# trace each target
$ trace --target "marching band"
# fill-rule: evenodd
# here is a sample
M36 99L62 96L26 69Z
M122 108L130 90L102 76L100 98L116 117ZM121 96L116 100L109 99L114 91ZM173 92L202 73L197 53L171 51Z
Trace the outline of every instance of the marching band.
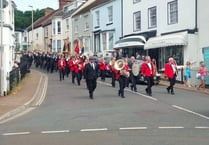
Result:
M102 57L99 62L94 60L98 57L92 56L85 56L83 53L72 56L68 53L67 54L51 53L47 52L47 53L43 52L43 53L34 51L36 52L29 52L30 56L33 56L33 60L36 67L40 67L41 69L45 69L49 72L53 73L54 70L57 71L59 70L60 81L64 80L65 74L68 78L70 73L72 77L72 83L74 84L77 79L77 85L80 86L82 78L86 81L87 87L89 90L89 97L93 100L93 92L96 88L96 81L98 76L101 76L101 81L105 81L106 72L108 69L111 75L112 82L111 80L112 87L116 87L115 86L116 79L119 83L119 87L118 94L121 98L125 98L124 91L125 87L129 87L129 83L131 83L131 90L137 92L136 83L139 78L146 79L148 87L144 90L147 94L151 96L152 94L151 88L153 83L154 70L153 65L149 56L146 57L146 61L140 62L132 55L130 63L127 58L123 59L121 58L117 60L114 56L109 63ZM172 86L171 89L172 92Z

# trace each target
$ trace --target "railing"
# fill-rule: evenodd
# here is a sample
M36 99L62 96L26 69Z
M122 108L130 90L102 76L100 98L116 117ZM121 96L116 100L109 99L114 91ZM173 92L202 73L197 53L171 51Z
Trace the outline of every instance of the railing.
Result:
M20 72L19 68L16 68L14 69L10 72L9 77L10 91L19 83L20 79Z

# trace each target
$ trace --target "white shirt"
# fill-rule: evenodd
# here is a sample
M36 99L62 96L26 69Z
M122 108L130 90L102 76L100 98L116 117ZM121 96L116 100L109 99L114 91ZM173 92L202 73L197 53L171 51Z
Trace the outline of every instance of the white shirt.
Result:
M171 66L174 72L174 75L176 73L176 69L174 65L175 64L171 64Z
M151 63L147 63L148 66L151 71L152 69Z

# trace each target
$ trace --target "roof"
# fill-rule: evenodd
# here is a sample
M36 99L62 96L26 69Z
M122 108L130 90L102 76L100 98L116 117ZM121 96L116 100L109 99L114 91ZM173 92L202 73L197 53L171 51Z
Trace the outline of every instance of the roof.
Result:
M94 2L88 5L76 13L75 15L78 15L86 12L91 10L93 8L107 2L110 2L112 0L95 0Z
M50 18L58 11L60 11L58 10L60 9L56 10L47 15L42 17L35 21L33 25L34 29L40 27L41 26L49 20L49 18ZM27 29L30 31L31 29L32 31L32 25L30 25Z

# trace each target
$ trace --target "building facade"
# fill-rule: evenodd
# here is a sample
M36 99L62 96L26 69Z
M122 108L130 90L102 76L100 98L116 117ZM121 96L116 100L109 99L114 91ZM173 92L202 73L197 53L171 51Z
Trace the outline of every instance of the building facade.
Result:
M9 78L9 74L13 67L14 63L15 42L15 38L14 21L14 10L16 7L15 3L11 0L8 0L8 4L6 8L4 8L1 14L3 23L3 26L1 30L0 30L3 36L2 39L0 34L0 38L1 42L0 60L0 65L1 81L0 85L1 83L0 89L1 87L0 94L2 95L6 95L9 89L9 80L6 78Z
M121 11L122 9L121 4L121 0L111 0L104 2L92 9L93 21L93 37L94 51L99 52L97 53L105 55L107 52L115 51L113 50L115 42L119 40L122 35L122 15Z

